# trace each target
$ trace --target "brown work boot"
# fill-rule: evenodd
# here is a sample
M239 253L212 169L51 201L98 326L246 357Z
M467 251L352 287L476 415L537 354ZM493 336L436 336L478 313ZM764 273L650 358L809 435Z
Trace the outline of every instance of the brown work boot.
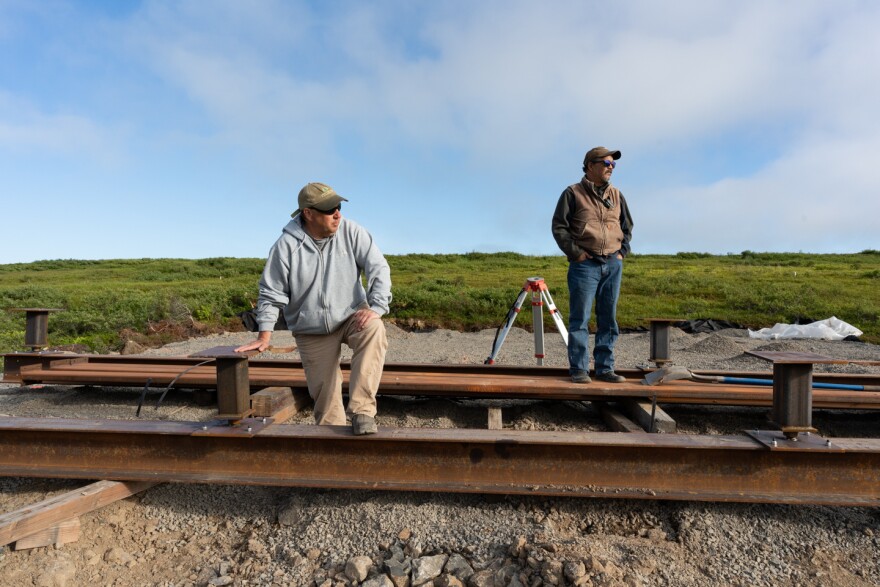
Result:
M377 433L377 426L374 417L362 414L354 414L352 417L352 429L354 435L364 435Z

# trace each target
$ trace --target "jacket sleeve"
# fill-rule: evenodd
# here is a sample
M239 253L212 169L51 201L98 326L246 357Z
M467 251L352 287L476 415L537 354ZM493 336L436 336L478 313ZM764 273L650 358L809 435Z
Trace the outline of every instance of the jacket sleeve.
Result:
M290 256L284 242L280 238L270 250L259 284L259 294L256 312L259 331L273 331L279 315L290 299L289 281L290 269Z
M620 224L623 234L623 239L620 252L624 258L630 254L631 250L630 242L632 235L633 222L626 200L621 192L620 197L621 209Z
M552 218L552 233L557 244L569 261L573 261L586 251L574 243L574 240L571 235L570 226L570 221L574 197L573 190L569 187L564 190L559 199Z
M382 316L388 313L390 304L392 298L390 268L384 256L376 245L371 234L361 227L357 235L355 252L358 266L362 269L366 279L367 302L371 310Z

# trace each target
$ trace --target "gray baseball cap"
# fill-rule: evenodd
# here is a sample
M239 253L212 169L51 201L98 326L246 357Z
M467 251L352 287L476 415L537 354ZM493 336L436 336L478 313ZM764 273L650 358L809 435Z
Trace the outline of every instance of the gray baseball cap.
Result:
M308 208L315 208L319 210L330 210L334 208L342 202L347 202L348 200L338 195L333 188L325 184L317 182L312 182L304 186L300 191L298 197L298 209L290 216L295 217L300 214L303 209Z

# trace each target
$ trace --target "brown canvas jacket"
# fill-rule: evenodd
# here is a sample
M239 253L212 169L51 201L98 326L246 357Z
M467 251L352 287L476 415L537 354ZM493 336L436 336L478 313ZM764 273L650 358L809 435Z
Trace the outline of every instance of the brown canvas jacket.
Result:
M619 253L625 257L630 251L629 243L633 223L625 200L621 192L614 185L609 184L601 198L593 183L584 178L580 183L569 186L560 197L552 221L552 231L557 244L571 262L585 252L594 257L603 257ZM608 201L608 206L604 205L603 200Z

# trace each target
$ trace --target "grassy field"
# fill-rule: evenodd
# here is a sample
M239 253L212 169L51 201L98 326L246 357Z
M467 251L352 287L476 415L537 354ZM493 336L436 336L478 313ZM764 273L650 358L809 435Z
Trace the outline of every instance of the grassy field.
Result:
M53 345L76 345L99 352L120 349L127 339L153 345L211 329L241 329L237 314L250 308L257 295L257 283L263 264L263 259L214 258L197 260L157 259L91 261L59 260L0 266L0 309L36 307L64 309L49 318L49 342ZM697 253L670 255L633 255L626 260L618 318L622 329L646 327L652 317L691 319L706 318L731 321L755 329L781 322L811 321L836 316L864 331L863 340L880 344L880 250L843 255L817 255L744 252L740 254L719 256ZM471 330L499 326L528 276L543 276L559 309L567 316L566 260L560 256L533 257L510 253L458 255L407 255L387 257L392 268L393 300L389 319L404 327L419 320L427 326ZM24 313L5 311L0 312L0 352L24 350ZM522 316L516 324L530 329L530 319ZM545 313L546 328L553 328L551 318Z

